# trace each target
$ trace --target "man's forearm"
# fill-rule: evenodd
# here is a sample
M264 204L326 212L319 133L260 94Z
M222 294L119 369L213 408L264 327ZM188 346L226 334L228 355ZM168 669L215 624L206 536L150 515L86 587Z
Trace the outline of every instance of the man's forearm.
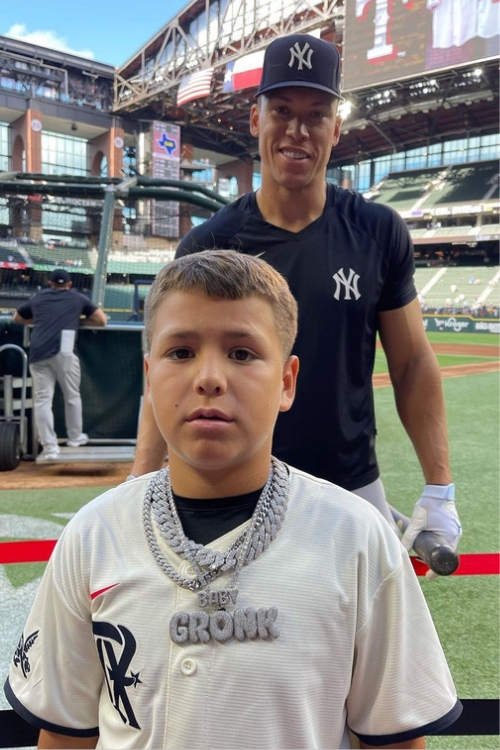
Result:
M393 381L397 409L402 423L411 440L420 463L426 484L446 485L452 482L449 461L449 448L445 406L439 367L434 355L430 349L429 354L417 360L401 375Z
M157 426L153 411L146 394L144 394L142 410L138 429L135 456L131 474L135 476L139 476L152 471L155 471L163 467L168 451L168 447Z
M33 318L28 319L23 317L16 311L14 314L12 319L14 323L24 325L28 325L33 324Z
M98 736L85 738L81 737L74 737L48 731L41 729L37 746L40 750L47 750L52 749L57 750L61 749L76 750L85 750L95 748L98 740Z

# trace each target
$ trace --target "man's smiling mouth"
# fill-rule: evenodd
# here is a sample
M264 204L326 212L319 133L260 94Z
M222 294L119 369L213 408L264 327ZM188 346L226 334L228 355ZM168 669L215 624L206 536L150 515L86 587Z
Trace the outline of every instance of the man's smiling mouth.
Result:
M282 149L281 151L282 155L286 156L287 158L291 158L297 160L302 160L307 159L310 157L308 155L303 152L299 152L293 151L292 150Z

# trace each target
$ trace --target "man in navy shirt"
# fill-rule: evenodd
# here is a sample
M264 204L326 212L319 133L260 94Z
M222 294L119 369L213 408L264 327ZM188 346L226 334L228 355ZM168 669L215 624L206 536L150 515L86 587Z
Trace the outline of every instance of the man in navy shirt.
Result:
M414 271L413 248L407 228L400 216L388 207L366 201L360 194L326 183L326 168L340 136L340 56L333 44L309 35L296 34L274 40L266 50L262 78L250 119L250 130L260 143L262 186L257 192L245 195L187 234L180 243L176 256L216 247L237 250L263 258L284 274L299 305L299 331L294 351L302 362L294 407L279 417L274 434L273 453L282 460L361 495L379 508L390 524L394 524L380 478L375 449L376 430L372 382L377 333L387 358L399 416L413 444L426 483L402 542L410 550L418 532L425 529L436 531L456 549L462 532L454 501L454 485L451 477L444 401L438 364L425 334L413 278ZM156 427L152 410L145 399L132 474L140 474L161 467L167 450Z
M41 290L16 310L13 321L24 325L33 324L33 331L30 346L29 362L34 389L35 417L38 433L43 449L37 460L41 461L56 459L59 453L52 406L56 382L60 385L64 398L65 420L68 440L67 445L77 447L86 443L89 437L82 431L82 403L80 393L80 361L74 350L76 334L83 317L88 325L105 326L108 321L103 311L91 302L89 298L72 289L71 276L63 269L55 269L50 276L49 286Z

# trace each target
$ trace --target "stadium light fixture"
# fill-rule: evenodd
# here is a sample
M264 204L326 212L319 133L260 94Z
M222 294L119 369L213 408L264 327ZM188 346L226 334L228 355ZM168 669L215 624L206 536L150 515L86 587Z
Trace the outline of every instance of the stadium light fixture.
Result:
M353 107L352 101L345 100L340 103L339 108L339 114L341 118L345 121L350 115L352 111Z

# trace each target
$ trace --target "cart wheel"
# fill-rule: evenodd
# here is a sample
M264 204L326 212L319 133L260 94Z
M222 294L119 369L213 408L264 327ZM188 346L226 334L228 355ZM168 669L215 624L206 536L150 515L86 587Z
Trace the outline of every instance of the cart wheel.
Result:
M11 422L0 423L0 471L9 471L15 469L19 465L21 457L19 424Z

